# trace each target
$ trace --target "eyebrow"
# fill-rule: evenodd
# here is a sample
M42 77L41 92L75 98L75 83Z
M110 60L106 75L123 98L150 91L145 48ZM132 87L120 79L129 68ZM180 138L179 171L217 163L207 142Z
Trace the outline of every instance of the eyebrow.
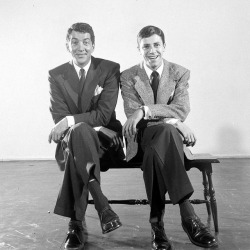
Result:
M90 38L87 38L83 39L83 41L90 40L92 40ZM73 40L78 40L79 41L81 39L75 38L70 39Z
M160 44L160 42L157 42L153 43L153 45L158 44ZM145 44L142 46L148 46L152 44L147 43L149 44Z

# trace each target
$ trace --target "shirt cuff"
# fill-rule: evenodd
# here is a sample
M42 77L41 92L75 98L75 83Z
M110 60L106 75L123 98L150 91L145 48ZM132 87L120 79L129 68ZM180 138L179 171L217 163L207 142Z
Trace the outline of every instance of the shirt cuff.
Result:
M70 127L74 125L75 125L75 121L73 116L66 116L68 123L68 127Z
M148 106L142 106L142 107L144 110L144 115L145 113L144 119L146 120L151 119L151 112Z
M165 122L172 125L175 125L179 120L180 119L172 118L168 120Z
M94 130L98 132L102 127L103 126L98 126L100 127L94 127Z

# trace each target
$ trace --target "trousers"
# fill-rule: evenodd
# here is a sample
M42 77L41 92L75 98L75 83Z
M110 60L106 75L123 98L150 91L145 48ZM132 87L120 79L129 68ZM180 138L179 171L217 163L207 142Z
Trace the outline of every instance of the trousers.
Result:
M162 221L165 210L165 196L167 192L173 204L176 204L183 199L191 196L194 190L187 174L184 163L183 141L179 133L173 125L167 124L159 124L141 129L139 138L139 144L143 153L142 165L143 175L147 196L151 207L150 218L150 222L157 217L157 221Z
M78 123L70 128L61 142L61 147L64 157L64 175L61 188L55 206L54 213L63 216L76 218L78 220L83 220L84 218L88 203L88 197L89 193L88 189L88 185L90 174L94 176L100 184L100 159L106 159L109 157L109 153L102 149L105 143L107 144L103 138L99 138L98 134L92 127L85 123Z

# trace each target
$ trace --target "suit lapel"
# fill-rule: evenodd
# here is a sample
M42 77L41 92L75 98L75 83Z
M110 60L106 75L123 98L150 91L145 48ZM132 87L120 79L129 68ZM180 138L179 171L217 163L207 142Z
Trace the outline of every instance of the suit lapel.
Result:
M77 75L76 71L72 63L73 62L69 62L69 63L66 70L63 83L64 87L66 90L71 100L73 101L74 105L74 109L78 110L77 104L78 102L78 89L79 79Z
M160 80L157 92L157 104L167 104L170 97L173 95L175 88L176 83L174 79L174 76L171 75L171 71L170 66L168 61L164 59L164 66L162 74ZM154 104L154 98L153 91L151 87L150 82L147 75L142 62L138 67L138 74L135 78L136 82L135 84L135 88L143 101L145 105Z
M101 71L96 62L95 58L93 56L91 59L91 64L87 74L86 79L84 83L83 89L81 97L81 106L83 114L85 112L86 112L90 104L90 102L92 98L94 95L94 91L99 82L99 77L101 73Z
M167 104L167 103L175 88L175 84L176 84L173 78L172 76L171 78L170 71L169 62L164 59L164 66L161 78L160 79L160 80L157 92L157 104Z
M135 84L135 88L140 96L144 103L144 105L154 104L154 98L153 91L151 87L149 79L144 68L143 67L143 63L141 63L138 68L138 76L135 77L136 82Z

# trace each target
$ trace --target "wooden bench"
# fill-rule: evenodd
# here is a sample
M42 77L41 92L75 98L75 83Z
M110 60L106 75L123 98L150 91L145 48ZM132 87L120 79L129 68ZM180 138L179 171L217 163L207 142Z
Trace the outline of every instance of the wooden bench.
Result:
M184 151L185 167L188 172L192 168L198 168L202 173L202 180L204 196L204 199L194 199L189 201L193 204L206 204L207 212L210 219L212 214L213 219L215 232L219 232L218 223L218 218L217 205L215 195L215 191L213 186L212 177L212 163L219 163L218 159L209 154L194 154L186 147L184 147ZM126 200L109 200L109 204L116 204L139 205L145 205L149 204L148 200L144 199L140 200L132 199L128 199ZM109 164L109 168L141 168L141 162L128 162L124 161L119 162L119 164ZM173 203L169 200L165 200L165 204L170 204ZM89 200L88 204L94 204L93 200ZM109 169L107 168L101 170L106 171Z

